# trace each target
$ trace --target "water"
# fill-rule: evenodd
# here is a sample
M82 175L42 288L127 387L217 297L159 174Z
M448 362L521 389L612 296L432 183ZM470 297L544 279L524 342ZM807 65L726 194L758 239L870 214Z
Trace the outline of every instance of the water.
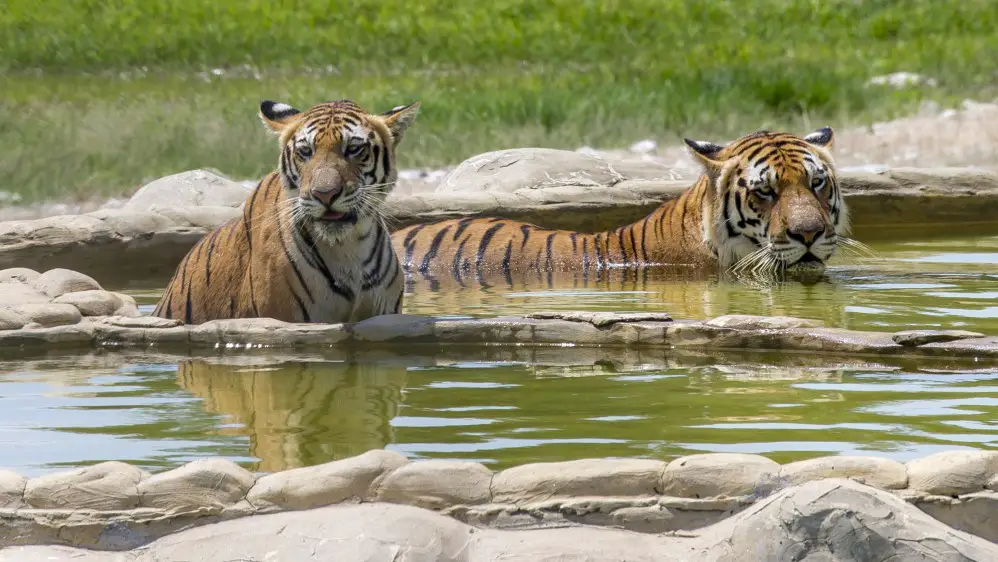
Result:
M415 458L476 460L496 469L524 463L591 457L669 458L699 452L745 452L765 454L781 463L829 454L884 455L904 461L944 449L993 447L998 440L998 366L986 368L924 360L876 362L804 357L740 356L564 350L535 354L525 350L466 352L462 357L332 356L202 358L176 363L121 354L68 358L10 365L0 379L0 466L30 475L107 460L125 460L157 472L203 456L224 456L252 470L266 472L321 463L384 447Z
M589 457L635 457L669 459L682 454L729 451L759 453L784 462L832 454L883 455L903 461L949 448L994 448L998 432L998 365L937 359L883 359L762 354L582 349L463 348L433 352L414 348L400 352L359 350L290 355L207 355L178 362L175 357L124 352L0 362L0 465L30 476L106 460L124 460L158 472L204 456L223 456L254 470L267 472L331 461L383 447L417 458L478 460L495 469L526 463ZM823 319L830 325L857 329L960 328L998 334L998 238L991 233L955 236L924 235L871 242L880 260L838 260L819 283L747 284L710 280L682 281L651 277L595 287L536 284L499 289L432 292L427 284L417 284L406 300L406 312L458 316L483 316L555 309L668 311L678 318L702 318L729 313L782 314ZM146 311L155 303L158 291L131 289Z

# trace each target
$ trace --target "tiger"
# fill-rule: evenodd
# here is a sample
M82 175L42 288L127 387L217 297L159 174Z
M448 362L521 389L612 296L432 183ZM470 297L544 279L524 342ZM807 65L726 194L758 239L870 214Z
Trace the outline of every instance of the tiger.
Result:
M328 323L355 322L374 316L400 312L404 293L402 269L391 245L382 204L397 178L395 150L418 115L419 101L379 114L370 114L350 100L323 102L302 112L285 103L264 100L259 107L259 119L279 139L280 151L278 167L263 178L249 194L240 215L201 238L182 259L152 315L193 324L219 319L266 317L293 323Z
M641 220L605 232L591 233L543 228L536 225L497 217L468 217L407 226L392 233L392 245L401 258L409 287L426 279L439 286L441 279L464 287L471 283L485 288L504 281L507 287L530 275L560 278L581 276L584 283L606 277L625 269L645 272L649 266L671 266L687 272L726 271L749 268L757 273L796 271L820 274L849 230L848 210L837 180L835 164L830 151L835 139L832 127L823 127L801 137L788 133L763 130L748 134L724 145L684 138L685 144L702 171L697 181L677 198L666 201Z

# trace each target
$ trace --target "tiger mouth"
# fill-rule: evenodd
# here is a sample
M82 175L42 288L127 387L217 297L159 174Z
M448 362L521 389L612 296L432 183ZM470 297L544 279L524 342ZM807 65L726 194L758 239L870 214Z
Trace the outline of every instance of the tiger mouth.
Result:
M810 264L817 263L822 264L825 262L808 250L801 258L797 260L794 264Z
M352 211L342 212L328 210L315 220L325 223L335 224L336 223L349 223L356 222L357 218L356 213Z

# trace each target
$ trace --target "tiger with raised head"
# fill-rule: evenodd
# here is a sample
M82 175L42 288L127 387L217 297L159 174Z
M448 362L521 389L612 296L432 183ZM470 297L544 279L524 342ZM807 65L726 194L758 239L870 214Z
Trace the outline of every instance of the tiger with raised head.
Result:
M261 102L259 115L265 126L278 136L281 148L278 168L262 179L249 195L241 216L233 219L202 238L183 259L155 309L154 316L181 319L188 324L228 318L268 317L290 322L350 323L377 315L399 313L403 296L403 278L380 207L396 180L395 154L399 143L419 112L419 102L399 107L382 114L370 114L349 100L321 103L305 111L271 101Z
M826 127L801 137L786 133L762 131L746 135L723 146L709 142L684 139L704 171L696 183L675 199L669 200L641 220L606 232L590 233L548 229L517 221L498 218L462 218L409 226L392 233L392 243L410 280L452 280L463 286L470 283L486 286L504 280L508 286L531 275L563 278L567 275L588 281L604 278L617 271L665 264L699 272L711 268L750 268L769 271L793 269L822 270L849 228L847 208L838 184L832 155L833 130Z

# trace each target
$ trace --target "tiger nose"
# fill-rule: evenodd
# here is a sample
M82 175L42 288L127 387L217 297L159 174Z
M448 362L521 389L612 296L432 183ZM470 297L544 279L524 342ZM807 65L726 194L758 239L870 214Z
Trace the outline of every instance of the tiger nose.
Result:
M787 233L789 237L798 240L806 246L811 246L818 235L823 229L820 224L808 222L789 228Z
M335 201L342 192L342 187L335 185L330 186L318 187L313 187L311 191L313 197L319 200L324 205L328 207Z

